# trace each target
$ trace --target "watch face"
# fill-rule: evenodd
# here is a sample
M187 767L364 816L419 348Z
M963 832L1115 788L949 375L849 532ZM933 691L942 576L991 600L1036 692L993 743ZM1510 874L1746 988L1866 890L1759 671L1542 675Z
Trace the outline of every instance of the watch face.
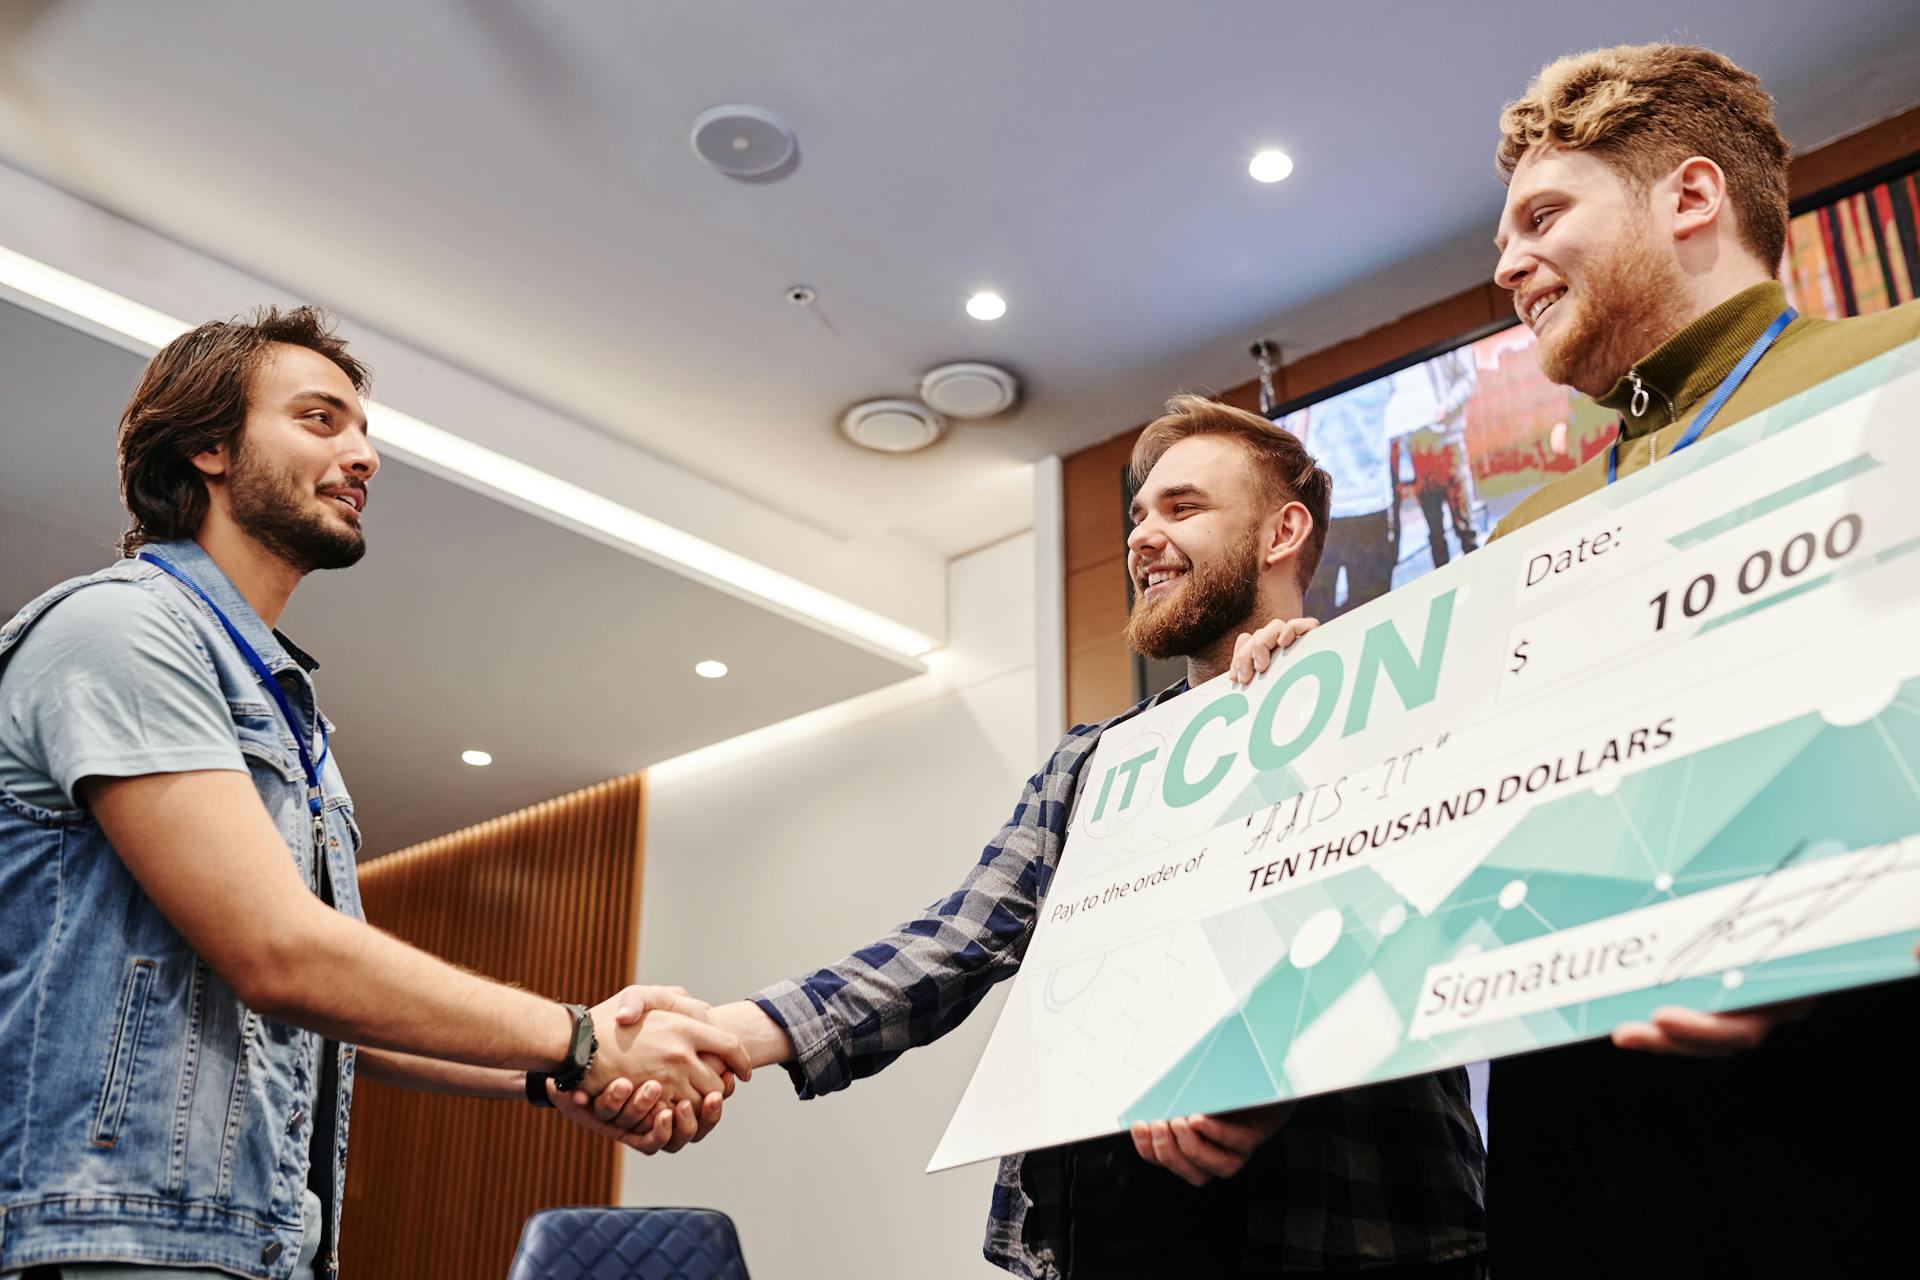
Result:
M566 1062L563 1070L555 1074L554 1083L563 1090L569 1090L577 1086L589 1069L597 1047L597 1039L590 1014L585 1007L577 1005L565 1005L573 1019L572 1035Z

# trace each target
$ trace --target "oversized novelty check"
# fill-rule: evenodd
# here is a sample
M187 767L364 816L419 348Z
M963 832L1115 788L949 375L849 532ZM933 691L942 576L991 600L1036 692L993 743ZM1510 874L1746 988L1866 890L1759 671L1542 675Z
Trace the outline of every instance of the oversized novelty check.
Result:
M1088 763L1064 853L1006 1007L931 1168L1116 1132L1135 1120L1230 1110L1603 1035L1666 1004L1725 1010L1913 975L1920 930L1920 342L1882 356L1638 472L1306 637L1247 689L1216 680L1109 730Z

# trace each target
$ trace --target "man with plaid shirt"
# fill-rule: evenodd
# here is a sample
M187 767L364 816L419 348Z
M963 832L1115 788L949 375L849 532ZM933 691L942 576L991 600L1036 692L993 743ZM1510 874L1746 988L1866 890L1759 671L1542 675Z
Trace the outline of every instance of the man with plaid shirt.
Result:
M1244 681L1308 623L1256 622L1296 617L1324 540L1331 481L1292 436L1256 415L1185 395L1144 430L1131 460L1138 495L1127 552L1137 598L1126 630L1130 645L1151 657L1186 656L1189 679L1102 725L1074 727L1024 791L1012 816L953 894L839 963L713 1011L713 1021L740 1036L757 1065L784 1063L802 1098L819 1097L879 1071L908 1049L932 1042L960 1023L1021 961L1058 862L1085 763L1103 731L1232 667ZM1365 1270L1369 1276L1475 1277L1483 1274L1483 1151L1462 1071L1457 1070L1217 1117L1196 1116L1134 1127L1129 1134L1003 1159L983 1250L989 1260L1022 1277L1108 1280Z

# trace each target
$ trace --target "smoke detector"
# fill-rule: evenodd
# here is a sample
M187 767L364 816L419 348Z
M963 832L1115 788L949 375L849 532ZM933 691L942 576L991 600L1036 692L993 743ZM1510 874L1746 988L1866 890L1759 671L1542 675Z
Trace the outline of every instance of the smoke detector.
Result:
M793 159L797 145L793 134L770 110L746 104L724 104L702 111L693 121L690 142L696 154L720 171L738 179L768 176Z
M841 418L840 429L851 442L864 448L887 453L908 453L922 449L936 442L945 432L946 424L943 418L918 401L903 399L878 399L857 404Z
M1018 384L1013 375L998 367L983 363L964 362L944 365L928 371L923 377L919 387L920 397L926 404L947 417L958 419L972 419L990 417L1003 411L1012 405L1018 394Z

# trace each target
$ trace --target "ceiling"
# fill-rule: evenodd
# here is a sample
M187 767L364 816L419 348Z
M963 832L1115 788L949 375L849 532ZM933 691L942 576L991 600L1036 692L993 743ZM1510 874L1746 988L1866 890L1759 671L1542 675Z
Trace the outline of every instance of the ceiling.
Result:
M1266 335L1302 355L1485 278L1500 191L1490 164L1496 110L1555 54L1629 39L1688 38L1718 47L1766 79L1791 142L1806 149L1920 101L1920 7L1909 0L1856 0L1816 21L1804 0L1628 0L1583 7L1494 0L1463 6L1392 3L1168 5L1147 0L985 0L955 4L439 0L131 5L103 0L12 0L0 10L0 159L842 539L893 531L947 555L1007 534L1030 520L1024 465L1141 422L1171 390L1244 381L1249 340ZM1028 394L1016 411L906 459L864 455L839 440L832 423L855 400L909 393L926 367L958 358L1002 361L1023 376ZM775 183L737 183L702 166L686 141L695 114L726 100L771 107L798 133L799 167ZM1299 164L1287 183L1260 187L1244 171L1252 151L1284 146ZM983 325L962 312L968 292L987 285L1009 299L1006 318ZM810 311L783 301L797 282L819 291Z
M0 5L0 160L284 293L323 303L415 361L438 360L578 424L569 464L611 476L622 459L654 459L683 475L640 506L773 515L803 556L880 537L919 544L931 563L1022 529L1032 520L1030 464L1141 422L1175 389L1231 386L1251 376L1248 341L1271 336L1296 358L1485 279L1500 194L1490 158L1497 108L1557 53L1626 40L1685 37L1719 47L1767 80L1790 141L1807 149L1920 102L1920 9L1909 0L1857 0L1815 22L1803 0L1617 0L1603 9L1483 0L1470 7L1395 3L1172 5L1141 0L976 0L966 5L595 0L340 0L328 5L9 0ZM349 573L318 575L296 596L286 628L325 662L322 688L375 851L397 847L893 682L909 668L390 458L368 519L375 553ZM119 524L110 433L141 358L0 302L0 616L60 577L104 563ZM838 439L833 422L855 400L911 393L925 368L961 358L1007 364L1027 387L1017 409L907 458L865 455ZM799 135L799 165L779 182L737 183L701 165L686 142L693 116L726 100L773 108ZM1282 185L1255 185L1245 163L1262 146L1286 147L1299 167ZM983 325L961 307L982 286L1005 294L1007 317ZM690 665L712 655L734 666L726 681L699 681ZM71 220L99 263L125 249ZM880 569L867 587L900 596L902 570ZM459 408L433 414L449 430L478 425ZM783 300L795 283L818 291L810 310ZM466 747L494 753L490 770L458 763Z
M897 681L910 668L390 459L372 485L368 557L349 571L310 575L282 619L282 629L320 660L321 704L340 727L334 741L368 841L362 856L387 852ZM57 581L107 565L125 519L116 492L113 426L145 363L141 357L0 301L0 620ZM724 680L700 679L691 668L701 658L719 658L732 668ZM492 753L492 766L475 769L459 759L467 748Z

